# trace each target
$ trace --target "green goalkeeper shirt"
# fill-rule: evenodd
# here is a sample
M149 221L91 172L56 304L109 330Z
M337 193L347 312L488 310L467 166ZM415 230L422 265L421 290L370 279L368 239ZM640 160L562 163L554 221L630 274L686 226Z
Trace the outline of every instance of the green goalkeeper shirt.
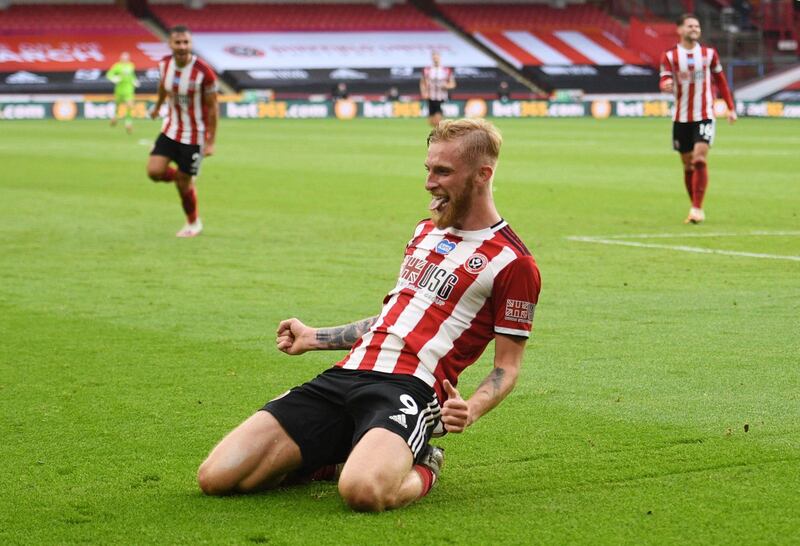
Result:
M138 85L138 81L136 77L135 68L133 62L116 62L110 69L105 76L115 84L115 94L133 95L135 89Z

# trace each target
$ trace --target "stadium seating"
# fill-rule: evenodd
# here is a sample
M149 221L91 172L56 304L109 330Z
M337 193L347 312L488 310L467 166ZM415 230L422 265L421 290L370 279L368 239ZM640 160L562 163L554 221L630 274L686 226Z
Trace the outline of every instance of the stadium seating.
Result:
M509 30L546 29L552 30L563 29L583 30L596 29L607 31L624 41L626 37L626 30L623 25L593 5L577 4L560 9L538 4L442 4L437 5L444 15L464 29L470 32L485 32Z
M496 4L492 5L458 4L441 4L440 9L444 15L514 66L567 65L577 64L601 65L641 64L644 60L637 54L623 47L627 32L623 25L592 5L573 5L560 10L546 5Z
M151 5L151 11L167 27L183 23L195 32L266 31L388 31L442 30L437 24L410 5L400 4L388 9L379 9L373 4L210 4L199 10L192 10L180 5Z
M5 10L0 10L0 35L29 34L83 34L87 33L98 34L126 34L147 32L134 16L123 8L113 5L36 5L13 5Z

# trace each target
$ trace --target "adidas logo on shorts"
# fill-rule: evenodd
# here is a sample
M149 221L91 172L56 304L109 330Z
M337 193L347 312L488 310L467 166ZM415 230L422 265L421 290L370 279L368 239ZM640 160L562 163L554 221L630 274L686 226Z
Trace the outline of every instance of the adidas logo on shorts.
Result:
M406 414L398 414L388 417L392 420L396 422L405 428L407 428Z

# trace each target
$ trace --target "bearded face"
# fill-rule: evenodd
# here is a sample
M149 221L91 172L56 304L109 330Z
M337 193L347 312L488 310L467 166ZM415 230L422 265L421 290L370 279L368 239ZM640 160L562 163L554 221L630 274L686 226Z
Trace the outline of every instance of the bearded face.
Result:
M474 175L470 175L460 187L455 187L448 190L439 190L432 192L433 196L430 206L430 213L433 221L437 228L442 229L449 227L459 228L469 213L472 205L474 186Z
M174 57L178 65L181 66L187 63L190 57L192 45L191 34L187 32L177 32L170 35L169 40L169 45L172 51Z
M479 207L479 202L486 197L486 187L480 176L486 176L485 170L487 166L469 157L462 157L461 143L456 140L430 143L424 168L428 171L425 188L432 196L429 206L430 217L439 229L450 227L463 230L465 224L469 224L471 218Z
M699 21L694 18L687 18L679 28L678 31L679 36L683 39L687 39L693 41L698 41L701 35L701 27Z

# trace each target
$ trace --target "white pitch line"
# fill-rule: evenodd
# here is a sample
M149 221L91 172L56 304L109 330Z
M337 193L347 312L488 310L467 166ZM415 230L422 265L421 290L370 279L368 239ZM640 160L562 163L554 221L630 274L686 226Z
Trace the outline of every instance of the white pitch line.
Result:
M800 236L800 231L752 231L745 233L719 232L695 233L672 233L638 234L608 235L598 236L587 236L581 238L585 239L639 239L662 238L706 238L729 237L766 236ZM573 237L567 237L569 240Z
M714 254L743 257L766 259L795 261L800 262L800 256L782 255L778 255L714 249L681 245L669 245L650 243L644 243L614 239L594 237L587 237L573 236L566 239L573 241L600 244L627 246L641 248L653 248L705 254Z

